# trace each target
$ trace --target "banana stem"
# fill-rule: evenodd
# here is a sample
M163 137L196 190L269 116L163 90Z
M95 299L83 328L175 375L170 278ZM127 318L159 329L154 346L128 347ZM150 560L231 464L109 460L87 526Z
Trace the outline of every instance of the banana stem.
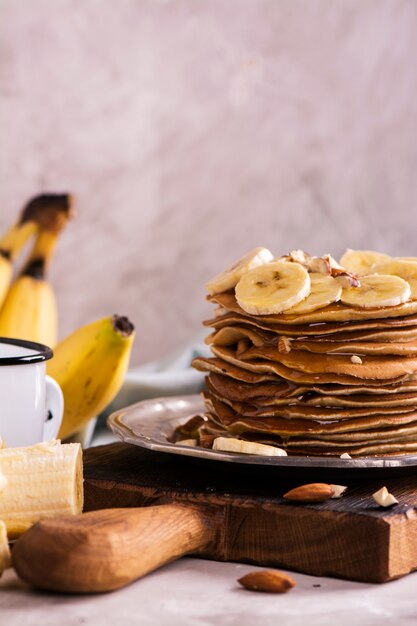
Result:
M41 194L31 199L24 208L17 223L8 230L0 240L0 256L13 261L29 239L37 233L39 229L59 233L65 226L68 221L73 215L73 197L69 194Z
M114 330L118 332L122 336L126 338L130 336L133 332L135 328L134 326L126 316L120 316L116 314L112 316L112 322Z
M45 278L48 267L58 240L60 232L58 231L41 230L38 235L27 262L22 270L21 275L24 276L30 276L38 280L42 280Z
M73 204L73 197L69 194L41 194L31 199L23 209L19 222L20 225L30 222L35 222L41 230L61 231L74 213Z

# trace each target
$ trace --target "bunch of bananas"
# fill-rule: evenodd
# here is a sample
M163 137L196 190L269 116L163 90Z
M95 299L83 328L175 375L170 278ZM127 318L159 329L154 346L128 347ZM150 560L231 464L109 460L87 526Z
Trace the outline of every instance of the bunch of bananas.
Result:
M73 202L70 194L44 194L31 199L23 209L17 223L12 226L0 240L0 336L18 338L42 343L54 348L54 357L47 365L47 373L59 383L63 391L65 404L63 420L59 436L65 439L81 430L89 420L99 414L113 399L122 385L128 366L135 334L134 327L127 318L115 315L101 319L80 328L57 344L58 328L57 306L53 289L47 278L47 270L60 235L73 213ZM31 237L34 242L27 259L13 281L13 263Z

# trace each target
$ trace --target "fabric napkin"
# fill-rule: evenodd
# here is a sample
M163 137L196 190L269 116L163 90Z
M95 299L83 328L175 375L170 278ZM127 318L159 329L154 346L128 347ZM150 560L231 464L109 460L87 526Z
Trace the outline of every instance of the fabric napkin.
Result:
M203 389L205 375L191 367L191 361L198 356L208 357L211 353L207 345L198 337L194 342L183 347L166 357L129 370L122 387L115 399L99 417L92 435L92 441L93 445L104 442L103 436L106 431L106 417L114 411L142 400L161 397L197 394ZM90 440L87 444L91 443L91 433Z

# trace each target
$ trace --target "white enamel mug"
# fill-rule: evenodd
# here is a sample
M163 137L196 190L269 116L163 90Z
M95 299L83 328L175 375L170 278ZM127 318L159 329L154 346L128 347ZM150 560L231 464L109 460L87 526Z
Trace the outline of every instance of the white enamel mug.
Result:
M53 354L52 350L44 345L24 340L4 338L0 336L0 438L7 447L27 446L52 439L57 436L62 421L64 404L62 391L58 384L53 379L46 375L46 360L52 358Z

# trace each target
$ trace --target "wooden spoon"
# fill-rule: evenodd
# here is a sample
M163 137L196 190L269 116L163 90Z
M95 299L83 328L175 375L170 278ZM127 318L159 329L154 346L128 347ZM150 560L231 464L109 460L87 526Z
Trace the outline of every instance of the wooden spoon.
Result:
M143 576L164 564L189 553L195 553L203 549L215 539L215 527L207 513L189 506L169 504L153 507L104 509L73 516L42 520L37 523L17 540L12 550L12 564L21 578L36 587L48 590L83 593L111 591L121 587Z

